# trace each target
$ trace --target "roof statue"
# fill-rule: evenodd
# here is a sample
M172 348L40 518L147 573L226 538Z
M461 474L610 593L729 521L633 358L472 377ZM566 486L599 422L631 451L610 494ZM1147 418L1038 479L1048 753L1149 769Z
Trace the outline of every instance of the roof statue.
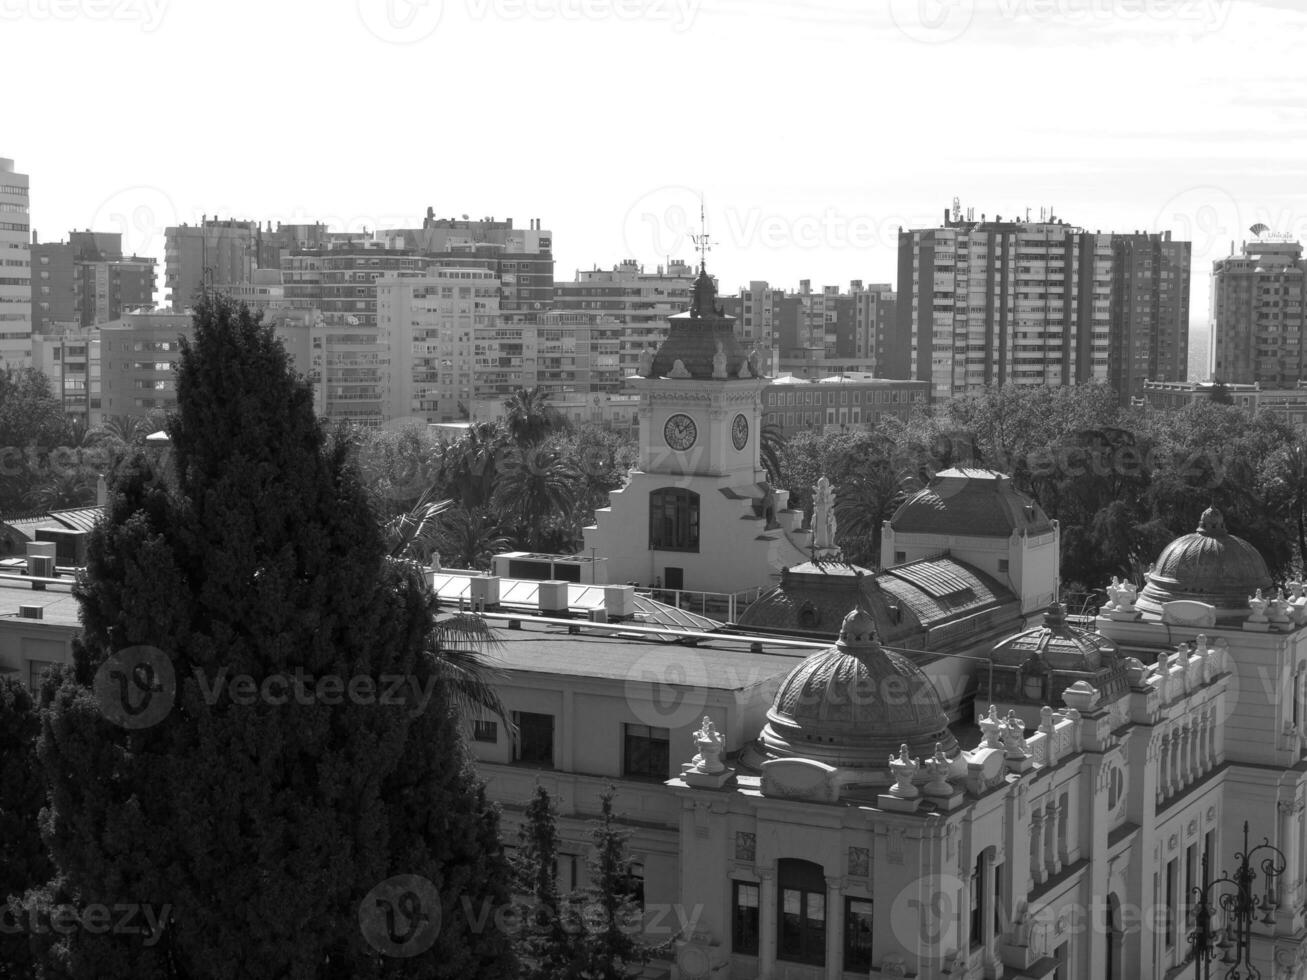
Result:
M814 509L812 525L814 551L833 551L836 547L835 542L836 522L834 489L827 477L822 476L814 487Z

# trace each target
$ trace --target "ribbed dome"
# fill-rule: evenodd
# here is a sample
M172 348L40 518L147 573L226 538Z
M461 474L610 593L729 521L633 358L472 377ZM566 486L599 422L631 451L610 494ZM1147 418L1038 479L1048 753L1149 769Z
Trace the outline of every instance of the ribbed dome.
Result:
M837 645L805 659L780 685L759 740L768 758L807 758L835 766L882 769L905 741L913 756L931 756L937 741L951 757L958 749L935 689L923 672L907 658L882 649L876 639L874 619L860 608L847 615Z
M1214 508L1210 508L1203 513L1198 530L1173 541L1164 549L1146 578L1147 582L1136 604L1141 611L1160 614L1162 603L1182 599L1199 601L1215 606L1218 620L1242 620L1249 615L1248 599L1259 589L1270 592L1273 585L1264 560L1256 548L1244 540L1227 532L1221 512Z
M889 520L896 533L951 534L1006 538L1014 532L1031 535L1043 534L1052 530L1053 525L1037 503L1014 488L1009 478L994 471L970 468L950 468L937 473L928 486L903 503Z
M994 664L1018 666L1027 663L1034 656L1052 669L1085 671L1097 671L1103 665L1103 653L1114 653L1117 649L1112 641L1093 631L1068 625L1064 606L1054 601L1046 610L1043 624L1016 634L996 644L991 655Z

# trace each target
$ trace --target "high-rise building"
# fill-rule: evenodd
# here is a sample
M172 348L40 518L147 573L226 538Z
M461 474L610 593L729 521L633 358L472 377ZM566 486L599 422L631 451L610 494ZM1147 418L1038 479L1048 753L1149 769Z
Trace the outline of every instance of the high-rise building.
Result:
M122 255L120 233L73 231L66 242L33 244L31 248L32 276L32 318L34 334L57 333L69 326L88 327L116 320L127 310L153 306L156 283L155 258Z
M174 311L188 307L204 286L218 287L248 282L260 259L260 229L257 222L228 219L222 220L205 216L198 225L170 226L165 231L165 285L168 291L168 302Z
M26 366L31 364L31 284L29 176L16 171L13 159L0 158L0 359L5 365Z
M573 282L555 284L554 310L600 313L616 318L624 327L620 356L622 377L636 372L643 352L654 352L666 336L668 318L688 308L695 275L693 268L683 261L674 260L665 268L659 265L655 272L645 272L643 266L632 260L626 260L610 270L595 269L578 272Z
M900 231L896 321L885 352L884 376L931 381L935 397L942 399L991 384L1062 385L1108 380L1113 236L1090 233L1057 219L994 221L964 219L956 208L940 228Z
M1301 244L1285 236L1267 236L1242 244L1241 253L1213 263L1211 358L1212 377L1222 382L1247 384L1261 381L1276 387L1293 387L1304 374L1304 298L1307 291L1307 265Z
M1144 380L1183 380L1187 373L1190 242L1173 241L1170 234L1088 232L1047 214L1037 220L965 219L956 205L941 227L900 232L897 307L892 331L888 330L877 374L929 380L938 399L994 384L1064 385L1106 380L1116 389L1123 403L1142 395Z
M1113 273L1110 308L1109 381L1124 403L1143 396L1145 381L1186 381L1188 374L1188 326L1191 242L1172 241L1169 231L1159 234L1140 233L1112 235Z
M377 335L390 352L390 370L386 416L392 420L418 415L432 421L456 421L469 416L475 395L476 331L493 329L499 315L499 280L494 272L480 268L465 269L438 267L416 274L387 275L374 281Z
M48 332L32 334L33 366L46 376L52 392L61 403L65 414L92 427L102 421L102 398L100 378L101 362L99 329L93 327L67 326Z
M496 273L501 283L500 310L511 313L541 313L551 309L554 301L554 261L552 253L552 232L542 229L540 219L530 219L528 229L514 228L512 219L499 221L492 217L475 220L464 218L436 218L432 208L428 208L422 229L382 230L376 236L390 247L406 249L435 259L441 267L485 268Z

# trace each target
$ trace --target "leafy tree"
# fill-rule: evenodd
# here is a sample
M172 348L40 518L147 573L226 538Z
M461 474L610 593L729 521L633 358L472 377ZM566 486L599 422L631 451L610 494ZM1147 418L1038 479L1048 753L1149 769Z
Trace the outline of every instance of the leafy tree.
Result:
M1208 393L1210 401L1216 404L1227 405L1233 405L1233 400L1228 385L1218 380L1213 383Z
M310 388L294 375L271 329L225 298L206 298L196 309L194 341L183 342L178 372L178 410L168 424L176 464L170 475L141 454L115 472L108 514L89 537L87 573L77 587L85 630L74 650L74 668L43 715L38 751L52 787L46 834L60 887L77 906L143 903L161 915L158 928L138 933L75 931L50 950L50 961L69 978L192 978L503 977L515 967L504 935L471 927L463 912L507 901L508 871L497 836L497 816L476 779L432 647L434 600L409 563L391 559L346 443L329 444L314 416ZM132 703L163 707L157 716L131 724L113 693L127 689ZM398 874L430 885L396 896L384 888ZM408 931L432 945L389 954ZM154 671L155 685L131 666L132 646ZM398 701L381 696L391 677L409 681ZM392 915L389 947L384 927L362 930L384 910ZM175 676L175 696L160 680Z
M514 863L516 889L529 899L518 904L518 912L522 925L519 942L519 956L525 964L524 980L554 980L561 977L577 976L578 937L579 924L569 910L563 907L558 887L557 870L558 841L555 810L547 791L540 785L524 814L524 821L518 832L518 848Z
M36 976L28 924L21 900L28 890L42 886L48 879L52 869L40 834L39 815L47 799L44 775L36 754L36 742L40 727L37 704L24 683L13 677L0 677L0 913L8 917L15 927L0 930L0 979L15 980Z
M631 833L617 825L612 806L615 789L610 785L601 796L601 817L592 830L592 845L587 861L590 885L573 896L574 908L579 903L581 911L580 922L579 976L592 980L631 980L642 975L642 969L631 969L632 965L641 965L670 949L676 936L663 943L651 944L643 939L643 910L633 890L630 864L626 848Z

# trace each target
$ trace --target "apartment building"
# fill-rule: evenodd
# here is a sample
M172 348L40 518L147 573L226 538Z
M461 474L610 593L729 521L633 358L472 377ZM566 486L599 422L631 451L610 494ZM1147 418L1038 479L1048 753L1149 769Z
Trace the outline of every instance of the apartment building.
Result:
M555 284L554 310L561 312L574 311L605 314L616 319L623 327L620 367L623 378L636 372L643 352L654 353L667 334L667 318L690 308L695 269L683 261L674 260L650 273L634 260L626 260L609 270L579 270L573 282Z
M127 310L153 306L156 286L156 262L154 258L122 255L122 233L85 231L70 231L67 242L35 243L31 246L32 276L32 318L34 334L55 333L67 326L91 327L117 319Z
M1188 330L1190 287L1191 243L1171 240L1169 233L1155 234L1139 233L1112 235L1113 273L1111 296L1108 380L1124 403L1142 395L1147 380L1185 381L1188 376Z
M475 395L476 331L492 329L499 315L499 281L495 273L486 269L433 267L419 274L386 275L374 281L378 341L388 348L391 359L387 417L397 419L420 415L433 422L455 421L469 416Z
M1259 382L1276 387L1290 387L1307 374L1304 368L1304 298L1307 293L1307 266L1301 244L1286 236L1267 235L1242 244L1239 254L1213 262L1212 301L1211 376L1225 383L1248 384Z
M30 238L29 176L16 170L13 159L0 158L0 359L5 365L21 367L31 364L31 304L32 300Z
M52 332L32 334L33 366L48 378L52 393L61 402L65 415L82 420L89 428L98 425L103 419L102 407L100 334L97 327L69 326L52 328Z

